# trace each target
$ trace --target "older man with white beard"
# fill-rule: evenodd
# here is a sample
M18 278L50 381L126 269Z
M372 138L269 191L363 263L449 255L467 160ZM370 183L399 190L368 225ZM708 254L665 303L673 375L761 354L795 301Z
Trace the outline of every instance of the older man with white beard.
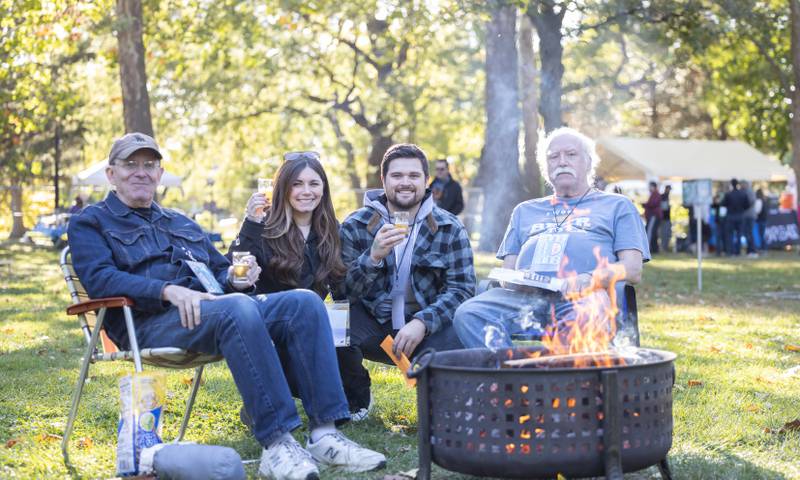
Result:
M457 333L464 346L470 348L485 347L499 348L512 346L512 336L517 334L542 335L547 325L574 317L573 299L607 288L617 280L616 287L620 293L625 283L635 284L640 281L643 262L651 259L646 236L638 211L629 199L621 195L601 192L592 187L595 169L599 160L592 140L573 129L561 128L552 132L540 142L538 156L539 167L555 190L555 195L526 201L516 206L497 255L505 268L533 272L543 277L565 278L561 291L553 292L543 289L493 288L462 304L456 312L454 324Z

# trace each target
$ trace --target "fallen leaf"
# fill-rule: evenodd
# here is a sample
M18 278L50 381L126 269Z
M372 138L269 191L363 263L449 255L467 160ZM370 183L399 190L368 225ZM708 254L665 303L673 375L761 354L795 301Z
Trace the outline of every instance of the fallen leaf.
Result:
M722 352L722 349L719 347L713 345L708 349L713 353L718 353Z
M93 442L90 438L86 437L83 437L79 439L77 444L78 448L84 449L88 449L92 447L93 443Z
M786 423L779 431L779 433L785 433L791 431L800 431L800 419L797 419Z
M759 406L755 404L750 404L745 407L745 409L746 411L754 413L758 412L761 410L760 406Z
M192 386L194 380L194 376L186 376L182 377L181 382L182 383L187 386ZM201 378L200 384L201 386L205 384L205 378Z
M784 346L784 348L786 351L795 352L800 352L800 346L791 344L788 344Z
M43 433L39 435L38 434L37 439L40 443L44 443L56 441L60 441L63 437L61 436L49 433Z
M704 383L698 380L689 380L686 384L690 387L702 386L703 384Z
M17 439L10 439L5 443L6 448L11 448L18 443L19 443L19 440Z

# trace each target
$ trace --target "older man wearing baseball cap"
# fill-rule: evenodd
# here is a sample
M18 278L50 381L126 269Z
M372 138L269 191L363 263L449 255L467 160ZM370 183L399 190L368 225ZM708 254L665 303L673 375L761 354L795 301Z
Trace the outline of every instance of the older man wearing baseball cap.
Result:
M349 410L340 379L331 332L324 305L316 294L302 289L256 297L235 292L250 289L261 273L253 258L246 281L234 284L231 263L215 249L199 226L190 219L153 201L163 170L160 163L163 156L153 137L140 133L128 133L113 143L105 175L115 188L103 201L90 206L71 219L68 233L74 266L91 298L125 296L134 299L134 321L140 348L172 346L187 350L224 356L243 400L246 412L253 421L252 432L264 448L258 473L277 479L318 479L317 464L336 466L351 473L384 467L384 455L359 446L342 435L334 426L349 419ZM302 424L290 392L294 390L301 398L310 423L310 438L305 449L289 433ZM128 348L128 338L121 312L109 312L105 322L106 332L120 347Z

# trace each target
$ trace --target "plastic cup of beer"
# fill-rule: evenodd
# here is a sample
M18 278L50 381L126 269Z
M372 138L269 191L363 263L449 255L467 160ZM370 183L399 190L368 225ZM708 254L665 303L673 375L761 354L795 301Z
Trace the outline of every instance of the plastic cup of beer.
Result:
M265 196L267 204L270 205L272 200L273 192L274 189L273 180L269 178L258 178L257 185L257 192L262 194ZM265 213L261 207L257 212L257 214L262 215Z
M250 267L250 263L248 263L247 258L251 253L247 251L232 251L233 277L233 283L247 283L247 277Z
M410 215L408 211L398 211L394 213L393 223L395 228L403 230L406 235L408 234L410 219Z

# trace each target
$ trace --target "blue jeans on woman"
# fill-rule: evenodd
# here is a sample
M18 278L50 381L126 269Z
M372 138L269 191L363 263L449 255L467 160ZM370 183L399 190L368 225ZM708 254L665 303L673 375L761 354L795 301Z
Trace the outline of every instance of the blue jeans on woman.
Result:
M247 414L254 420L253 435L265 447L282 434L302 425L290 390L295 390L301 399L312 428L329 422L339 423L349 419L348 405L342 388L330 326L324 305L316 293L306 290L294 290L285 292L252 297L242 294L229 294L212 301L201 301L201 323L191 330L182 327L177 307L155 315L139 314L135 320L139 348L178 347L197 352L224 356L243 401Z

